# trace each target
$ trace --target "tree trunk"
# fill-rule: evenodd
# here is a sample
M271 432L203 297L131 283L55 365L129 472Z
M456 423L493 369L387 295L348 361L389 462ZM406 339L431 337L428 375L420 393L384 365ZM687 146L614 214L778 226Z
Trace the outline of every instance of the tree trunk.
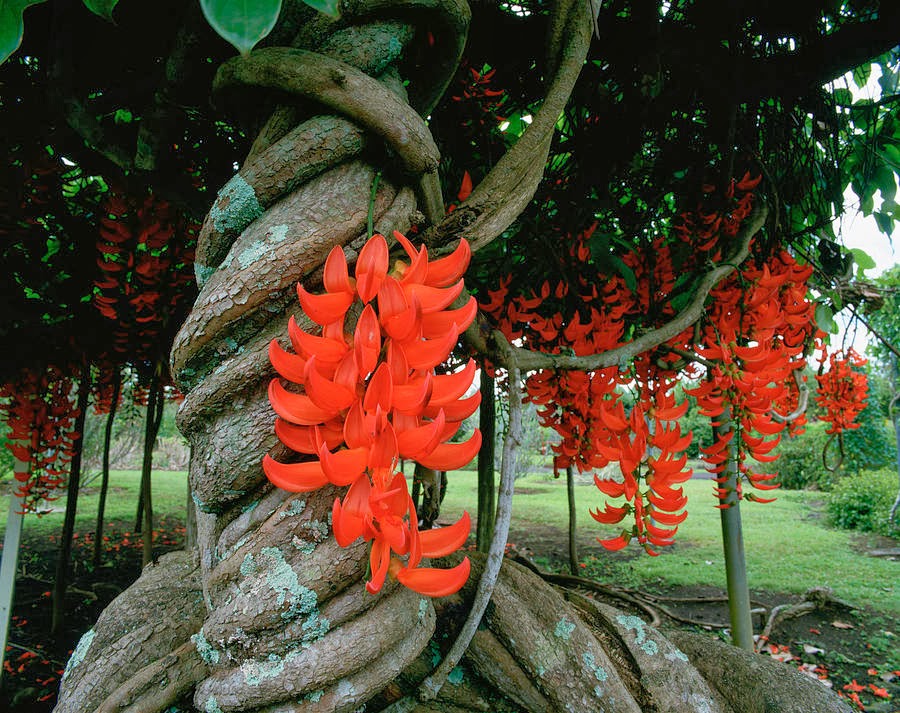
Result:
M63 682L57 711L161 711L189 696L197 710L222 712L399 710L464 711L728 712L736 710L722 703L682 652L640 620L572 595L567 598L532 573L508 562L503 566L486 615L457 673L434 700L417 705L414 693L453 640L477 588L483 560L474 558L471 580L457 596L433 601L389 582L376 597L365 592L366 547L361 541L341 549L330 533L329 518L336 488L294 495L268 484L259 463L267 451L281 459L289 455L276 439L266 392L272 373L266 347L274 337L287 347L287 316L295 314L302 329L312 327L296 306L295 283L316 290L325 258L333 245L343 245L352 262L364 242L375 168L360 157L379 155L374 133L390 141L400 169L386 164L370 205L376 231L389 236L419 220L412 184L421 183L425 213L440 218L433 191L435 157L429 158L424 124L400 110L408 87L391 65L404 54L455 49L422 64L430 85L408 84L416 108L427 115L462 47L469 8L452 2L411 4L429 31L416 34L392 3L343 3L344 16L328 38L301 30L297 42L330 57L268 49L226 63L216 82L292 84L322 100L345 108L373 133L365 133L345 117L314 116L293 127L297 111L278 109L258 137L244 166L220 193L201 232L196 267L201 292L173 348L173 370L186 397L177 421L191 443L190 485L197 511L199 566L191 572L189 557L167 557L146 569L138 583L119 597L78 645ZM590 31L585 3L571 3L581 37ZM521 211L520 204L498 206L490 221ZM360 79L356 68L377 77L381 86Z
M68 584L68 575L80 483L83 437L85 421L91 382L90 366L85 363L82 367L77 401L78 415L74 427L78 435L73 443L73 452L67 486L66 507L63 526L60 538L60 545L55 575L52 601L51 635L59 635L65 612L65 597Z
M574 468L570 463L566 470L566 481L568 504L568 549L570 573L574 576L579 576L579 561L576 534L577 515L575 497Z
M105 427L102 461L102 473L97 515L93 553L93 565L96 570L101 564L106 499L108 492L110 464L110 451L112 439L112 434L121 386L121 375L117 374L114 384L110 409Z
M160 376L160 366L155 373L151 383L146 416L142 465L141 490L138 521L142 526L143 543L142 566L146 567L153 559L153 520L152 497L152 466L153 452L163 413L164 401ZM143 516L141 520L141 509Z
M478 552L487 553L494 528L494 521L496 488L494 471L495 461L496 415L496 405L494 389L494 380L482 367L480 379L481 400L479 418L479 427L482 434L482 442L478 457L478 493L476 537Z

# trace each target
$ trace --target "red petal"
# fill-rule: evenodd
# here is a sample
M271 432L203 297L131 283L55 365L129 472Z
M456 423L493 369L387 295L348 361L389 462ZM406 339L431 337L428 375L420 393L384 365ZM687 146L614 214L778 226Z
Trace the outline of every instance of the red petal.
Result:
M420 370L430 370L447 359L457 342L458 330L450 330L443 338L410 342L400 344L410 368Z
M419 536L422 556L431 558L442 557L456 551L465 544L471 529L471 523L469 513L465 510L462 516L454 525L435 529L420 531Z
M462 370L446 375L436 375L433 380L433 386L429 405L442 406L458 399L470 388L473 382L477 364L471 358Z
M415 295L420 302L423 315L439 312L449 306L461 293L464 287L463 280L460 280L451 287L442 288L432 287L428 285L416 284L412 284L408 286L410 296Z
M456 470L471 462L477 454L480 448L482 440L480 431L476 429L468 441L461 443L447 443L439 445L427 456L418 458L417 462L425 467L437 470Z
M292 393L286 390L277 379L273 379L269 385L268 394L270 403L274 411L285 420L298 425L317 425L325 422L337 415L338 410L325 410L314 403L308 395Z
M348 268L344 252L341 246L335 246L331 251L325 263L323 278L324 287L328 293L350 292L352 296L353 287L350 281L349 276Z
M426 338L435 338L449 331L455 323L457 330L461 332L468 328L476 316L478 307L476 299L472 296L465 306L454 310L444 310L430 314L426 314L421 317L422 336Z
M425 284L437 287L446 287L460 279L467 269L471 256L471 250L467 241L463 239L453 253L442 258L429 262Z
M355 271L357 282L357 292L364 303L370 302L380 289L387 273L389 261L389 252L385 238L379 234L374 234L360 252L356 265Z
M417 567L400 570L397 577L398 581L408 588L420 594L433 597L441 597L453 594L463 587L469 576L470 570L470 563L467 557L460 564L453 568L446 570L431 568L421 568Z
M386 363L381 363L370 380L366 390L363 402L363 409L368 412L374 413L379 406L385 412L390 411L394 397L394 387L389 368Z
M371 305L366 305L357 323L354 335L354 351L356 358L356 364L360 375L364 378L371 374L377 364L381 346L381 331L377 317Z
M273 339L270 343L268 351L270 363L279 375L288 380L298 384L305 384L306 359L301 356L287 352L281 347L277 341Z
M320 373L316 364L316 357L312 356L308 362L306 390L309 397L315 404L324 410L335 412L349 408L352 403L357 400L357 395L355 390L329 380Z
M337 486L348 486L364 474L368 459L368 448L342 449L332 454L323 442L318 452L321 460L321 468L328 481Z
M298 283L297 290L301 308L308 317L321 326L343 319L353 301L353 294L345 292L329 293L318 295L307 292L303 286Z
M419 456L432 452L443 439L445 424L443 412L439 412L438 418L424 425L403 430L397 430L395 424L399 456L404 459L417 460Z
M299 453L318 454L318 446L314 437L314 426L299 426L288 422L278 417L275 422L275 433L279 440L290 449ZM326 425L319 427L319 432L328 448L334 449L344 443L344 438L342 429Z
M423 413L424 416L432 419L436 418L439 411L443 410L445 414L447 422L459 422L471 416L479 407L481 400L481 395L479 391L472 395L472 396L440 406L433 406L429 404Z
M372 575L370 580L366 584L366 588L372 595L380 591L387 573L388 567L390 560L390 546L385 540L377 539L372 542L370 557L370 566Z
M430 403L429 398L432 392L434 378L431 372L426 372L425 376L412 379L406 384L393 387L392 407L401 414L412 416L420 416L425 409L426 405Z
M312 335L302 331L291 316L288 326L289 337L296 351L307 358L314 355L319 359L320 363L338 363L349 350L343 339L339 340L321 336Z
M293 492L307 492L315 490L327 484L328 481L318 461L290 464L283 464L276 461L266 454L263 459L262 463L264 471L268 479L279 488Z

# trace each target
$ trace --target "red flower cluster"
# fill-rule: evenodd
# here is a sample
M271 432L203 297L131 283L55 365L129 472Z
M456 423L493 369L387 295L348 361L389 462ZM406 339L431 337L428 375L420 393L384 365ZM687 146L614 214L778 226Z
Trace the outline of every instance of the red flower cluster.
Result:
M825 411L821 419L832 424L825 433L834 434L859 428L860 424L855 419L866 406L868 386L866 373L862 369L868 361L851 348L845 354L840 351L828 355L829 370L817 376L817 392L816 403ZM826 356L824 350L820 361L824 363Z
M66 485L69 464L74 454L74 442L79 435L73 428L79 412L72 397L73 386L71 380L54 367L49 367L45 373L23 372L17 381L0 386L0 410L6 412L6 420L10 429L6 446L15 458L14 476L19 484L16 494L24 512L39 512L40 501L55 499L54 492Z
M167 202L149 195L140 203L111 192L104 207L106 215L101 219L97 264L102 274L95 282L94 303L103 316L115 322L113 329L113 343L115 351L154 361L154 350L159 348L161 335L180 305L189 303L190 287L194 282L193 267L195 236L198 226L181 215Z
M422 558L443 556L462 547L471 529L468 513L451 527L421 532L404 476L396 469L400 458L412 460L430 468L450 471L471 461L481 447L480 431L463 443L447 443L480 402L480 393L465 398L476 372L473 360L458 372L438 376L434 368L447 359L463 330L473 321L478 307L473 297L460 309L447 309L463 290L462 278L472 253L464 240L450 256L430 262L424 245L418 252L402 234L394 232L410 261L397 261L389 272L389 250L384 236L374 235L361 250L352 279L342 249L335 247L324 264L324 295L311 294L298 284L298 295L303 312L322 329L316 335L303 331L292 318L288 326L293 355L273 340L268 356L281 378L303 390L287 389L277 377L270 383L269 400L278 417L274 428L283 445L308 457L303 462L283 464L266 455L262 466L273 484L296 493L314 490L326 485L350 486L345 496L334 501L332 519L335 538L344 547L361 537L370 543L371 578L365 586L372 594L380 590L387 574L413 590L429 596L444 596L457 591L467 579L470 567L468 559L448 571L421 567ZM359 314L354 326L348 323L350 314Z
M472 130L481 130L486 127L490 129L496 128L505 118L498 114L506 100L505 91L501 89L493 89L492 84L496 69L489 69L486 64L481 73L470 66L462 66L456 91L450 99L459 104L465 116L462 122L463 127Z
M804 351L815 336L814 305L807 299L808 279L812 273L812 266L800 266L787 252L781 252L770 257L761 267L751 264L712 291L712 302L702 326L702 335L695 349L709 364L704 382L690 393L696 397L702 413L715 419L729 411L731 430L718 436L711 447L704 449L704 457L721 486L733 441L737 447L740 474L755 488L768 491L777 487L770 482L776 474L757 472L748 461L748 457L762 464L778 459L772 451L779 442L786 423L774 416L774 409L796 402L792 371L805 367ZM723 503L730 494L720 487L717 492ZM769 502L750 493L746 498ZM739 480L737 497L744 496Z
M677 373L668 368L662 355L654 354L637 359L633 373L623 373L615 366L591 372L543 370L526 379L527 400L539 405L538 415L542 425L555 429L562 441L553 446L555 470L574 465L582 471L602 468L613 462L619 463L622 481L595 477L596 486L609 497L626 499L624 506L609 505L590 514L601 523L614 524L633 514L635 523L617 537L599 541L609 549L622 549L634 535L650 554L657 554L651 547L670 545L680 522L686 517L684 492L677 485L691 477L684 452L691 440L691 433L683 435L677 422L687 409L687 401L676 407L672 393ZM520 339L531 348L551 353L570 352L576 355L599 353L622 345L629 315L655 313L662 315L675 279L670 250L656 240L643 255L631 254L622 261L633 269L637 287L633 294L618 275L604 282L588 276L583 268L591 257L586 242L593 232L593 227L575 237L569 250L570 268L577 276L574 295L565 282L553 289L545 282L540 293L506 299L504 286L489 293L490 302L482 308L492 314L508 339ZM640 396L627 414L618 386L634 380ZM573 318L565 319L557 302L574 297ZM557 310L551 316L540 316L539 311ZM683 345L682 335L671 341ZM579 309L590 315L583 321Z

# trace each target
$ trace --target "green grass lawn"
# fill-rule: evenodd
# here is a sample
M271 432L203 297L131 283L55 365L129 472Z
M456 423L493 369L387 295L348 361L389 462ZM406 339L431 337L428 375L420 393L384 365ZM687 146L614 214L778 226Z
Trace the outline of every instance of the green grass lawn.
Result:
M838 597L896 615L900 613L900 563L864 555L863 535L828 527L822 509L824 494L812 492L781 491L776 502L769 504L746 503L741 506L750 588L798 594L817 584L831 586ZM708 585L725 588L725 580L718 509L713 508L712 483L706 479L686 483L690 515L679 529L675 545L654 558L632 545L621 554L607 554L598 547L584 550L585 575L633 587L648 583L658 586ZM528 539L528 529L566 528L567 516L565 483L542 473L518 478L513 514L518 546L535 546ZM159 471L153 475L154 512L158 516L184 518L186 496L186 473ZM114 471L111 476L106 519L134 520L140 480L138 471ZM450 474L443 519L458 517L465 508L474 515L477 499L475 471L457 471ZM602 505L602 496L592 484L577 486L578 532L584 542L617 534L613 527L599 525L589 517L588 510ZM100 480L92 481L80 494L76 531L94 531ZM54 512L42 517L26 516L24 536L58 534L63 521L64 498L54 502ZM0 531L4 530L8 507L5 501L0 509ZM559 558L564 561L567 552L560 550Z
M829 527L823 511L825 494L805 491L780 491L772 504L742 503L741 510L750 588L799 594L816 585L832 586L836 596L856 604L900 615L900 562L864 555L866 536ZM660 557L647 556L639 546L632 545L624 551L625 557L595 549L582 558L587 576L628 586L650 583L661 586L708 585L722 588L726 587L719 512L714 506L711 480L692 480L685 485L690 515L679 529L674 547L663 548ZM556 481L548 474L533 474L517 479L513 511L513 528L518 531L517 546L535 546L526 541L528 524L567 527L567 502L564 478ZM591 484L576 487L578 533L583 538L610 537L618 534L617 528L596 523L587 512L592 508L602 507L603 495ZM451 472L443 508L448 519L467 508L472 514L477 501L476 474L470 471ZM561 551L560 560L566 560L567 552Z
M184 520L186 508L187 476L184 471L155 471L152 476L152 496L154 515ZM105 520L134 520L136 514L140 484L140 471L111 471L105 513ZM51 513L42 516L26 515L23 527L23 537L57 535L61 531L66 503L65 496L50 503L53 509ZM100 481L99 477L82 487L79 496L75 532L93 531L95 527L99 497ZM11 490L10 479L5 479L1 492L6 495L0 505L0 536L4 532L9 509L8 494Z

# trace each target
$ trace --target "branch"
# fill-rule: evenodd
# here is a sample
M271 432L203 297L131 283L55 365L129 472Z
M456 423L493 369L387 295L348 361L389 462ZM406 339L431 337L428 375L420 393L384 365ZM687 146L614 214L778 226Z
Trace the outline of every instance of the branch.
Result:
M699 281L691 302L676 316L663 326L646 333L625 345L597 354L578 357L546 354L512 346L501 332L494 330L481 318L466 331L466 340L477 350L485 353L498 364L505 366L513 363L523 371L550 369L593 371L626 362L674 337L699 320L703 312L706 298L713 287L738 267L748 257L752 238L764 225L768 213L765 204L760 203L746 220L736 237L735 251L722 263L709 270Z
M251 54L230 59L219 68L214 81L214 91L235 86L257 86L285 91L314 100L352 119L368 130L383 138L396 153L405 171L411 175L436 172L441 156L424 121L415 111L381 83L348 64L317 53L298 49L273 47L255 51Z
M515 477L516 452L521 445L521 415L520 372L514 361L508 368L508 390L509 426L504 443L501 469L500 488L493 535L485 566L476 591L469 614L452 647L435 671L423 681L419 689L420 701L432 700L437 696L452 670L459 663L476 632L493 593L503 560L509 532Z
M465 236L474 251L485 246L501 233L519 216L532 198L543 175L544 168L558 120L568 101L587 54L590 43L592 26L588 1L580 0L572 3L564 2L562 7L569 6L565 33L561 35L567 40L560 51L558 71L553 78L542 106L535 114L532 122L512 148L506 152L463 204L444 218L440 224L426 232L423 237L429 248L447 245Z
M793 376L799 392L798 404L795 410L786 415L782 415L773 409L769 413L772 420L778 423L788 423L796 420L806 412L808 404L809 389L806 384L801 378L804 365L794 370Z
M865 318L852 304L850 307L851 311L855 318L859 319L863 324L882 344L886 348L897 357L900 358L900 350L895 346L872 325L870 321Z

